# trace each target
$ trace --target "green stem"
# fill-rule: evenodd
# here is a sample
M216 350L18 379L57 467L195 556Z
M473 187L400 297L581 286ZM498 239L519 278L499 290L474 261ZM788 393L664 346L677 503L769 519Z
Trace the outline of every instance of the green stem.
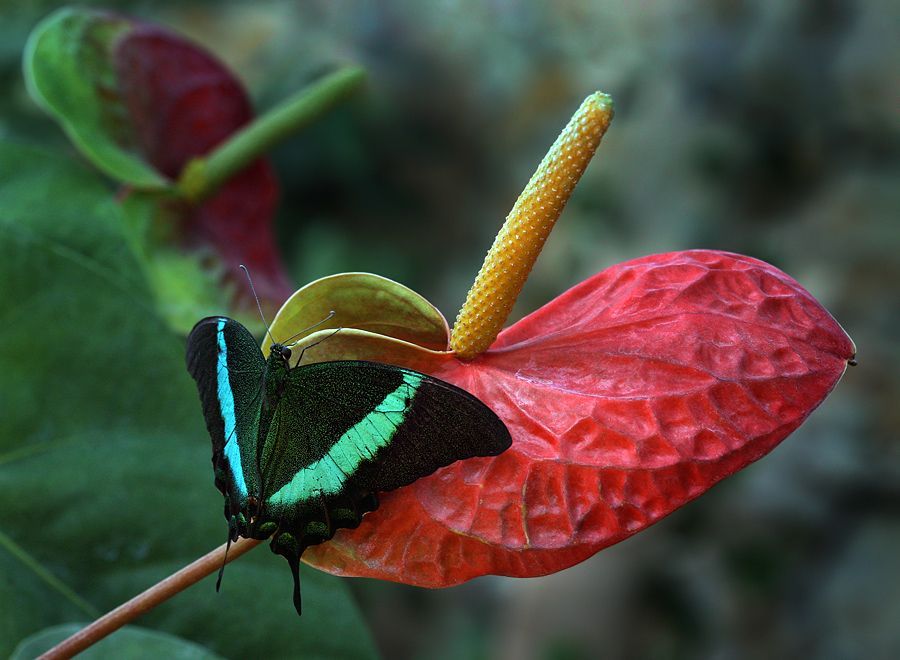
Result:
M213 194L227 180L295 131L311 123L355 90L365 78L365 71L358 67L348 67L339 70L319 80L265 113L234 134L207 156L189 161L182 171L178 184L180 194L193 203L199 202Z

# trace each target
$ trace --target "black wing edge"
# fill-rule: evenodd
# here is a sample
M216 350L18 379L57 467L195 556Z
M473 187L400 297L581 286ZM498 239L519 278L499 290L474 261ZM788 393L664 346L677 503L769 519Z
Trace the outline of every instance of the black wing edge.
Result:
M186 368L196 382L203 409L206 425L212 439L215 453L222 451L224 444L224 423L219 409L217 377L218 352L217 327L221 320L229 321L228 317L215 316L205 318L196 323L187 338L186 355Z

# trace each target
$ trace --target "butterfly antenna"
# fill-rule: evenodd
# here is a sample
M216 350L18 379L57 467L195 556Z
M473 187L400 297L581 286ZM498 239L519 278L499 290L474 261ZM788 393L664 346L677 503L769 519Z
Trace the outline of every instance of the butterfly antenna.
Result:
M256 302L259 313L266 329L267 334L273 344L277 343L272 336L270 331L268 322L266 320L261 307L260 301L257 295L248 269L242 263L238 267L243 270L246 276L252 293Z
M300 365L304 355L307 350L316 346L329 339L335 335L343 329L343 327L338 327L332 332L326 336L313 343L306 346L302 349L295 365L295 367Z
M331 310L327 316L321 320L288 338L283 344L287 346L292 346L293 344L288 345L290 341L294 339L325 323L335 316L335 311Z

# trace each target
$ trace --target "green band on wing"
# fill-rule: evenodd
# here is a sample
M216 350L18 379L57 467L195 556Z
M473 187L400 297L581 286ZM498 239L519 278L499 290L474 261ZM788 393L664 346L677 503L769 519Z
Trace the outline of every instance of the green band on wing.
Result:
M423 378L416 374L403 372L403 382L395 390L388 394L376 408L344 433L323 457L298 471L292 479L269 498L268 502L274 506L288 506L324 495L331 495L339 492L348 478L352 475L363 461L374 459L379 450L388 445L405 418L411 402Z

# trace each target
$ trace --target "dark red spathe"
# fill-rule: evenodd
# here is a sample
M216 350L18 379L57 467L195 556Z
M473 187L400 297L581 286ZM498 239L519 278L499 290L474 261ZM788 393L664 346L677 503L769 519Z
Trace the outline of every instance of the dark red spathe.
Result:
M309 549L305 560L337 574L374 577L430 587L449 586L483 574L534 576L564 569L648 526L774 448L820 404L838 381L855 349L843 329L817 301L793 279L769 264L741 255L698 250L645 257L614 266L576 286L503 332L488 353L467 364L445 355L414 365L474 392L497 412L511 430L514 446L499 457L458 462L406 488L382 496L382 508L367 516L357 530L342 530L331 543Z

